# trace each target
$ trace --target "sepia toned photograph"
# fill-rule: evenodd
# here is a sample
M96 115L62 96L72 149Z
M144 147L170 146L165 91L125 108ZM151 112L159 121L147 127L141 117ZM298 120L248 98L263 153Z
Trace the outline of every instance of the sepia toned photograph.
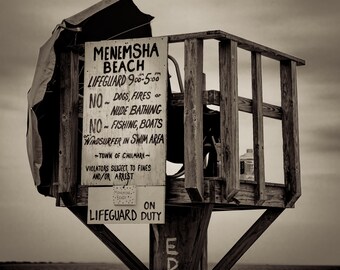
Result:
M0 166L1 170L0 193L1 228L0 233L0 269L87 270L129 269L144 270L227 270L331 270L340 269L339 165L340 153L340 82L339 65L340 29L339 2L335 0L318 1L314 0L164 1L146 0L0 0L0 60L0 129L1 137Z

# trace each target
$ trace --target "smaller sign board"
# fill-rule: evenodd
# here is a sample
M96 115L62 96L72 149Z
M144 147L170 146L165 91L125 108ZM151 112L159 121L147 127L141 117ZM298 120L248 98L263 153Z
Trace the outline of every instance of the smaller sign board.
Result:
M89 187L88 208L88 213L87 224L105 224L123 223L140 224L144 223L153 224L164 224L165 220L164 201L165 203L165 194L163 186L136 186L136 200L135 205L131 205L123 203L117 202L117 196L127 196L125 195L117 195L117 191L112 187Z

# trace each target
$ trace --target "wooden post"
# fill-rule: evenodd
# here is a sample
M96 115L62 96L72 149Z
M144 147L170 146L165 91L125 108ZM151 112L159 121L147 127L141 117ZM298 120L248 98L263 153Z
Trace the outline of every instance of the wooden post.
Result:
M263 122L263 104L262 81L262 74L261 55L253 51L251 55L252 77L252 87L253 109L253 135L254 157L254 177L257 184L256 193L256 202L259 206L266 200L265 187L265 180L264 157L264 145Z
M228 39L228 41L219 42L219 57L220 61L219 65L220 83L220 89L221 99L220 103L221 143L221 176L226 182L226 196L227 200L231 200L239 190L240 186L239 179L239 150L238 127L238 104L237 71L237 43Z
M203 206L177 207L166 207L166 223L163 225L150 225L150 270L166 270L185 269L194 270L198 269L203 270L207 270L207 258L204 250L206 246L207 230L210 219L213 205L207 204Z
M60 53L60 115L59 148L59 161L58 184L58 193L66 193L70 195L73 200L69 200L75 202L77 178L77 152L78 116L78 107L79 85L78 75L79 63L79 55L71 50Z
M281 87L281 98L283 115L282 120L283 143L284 165L284 176L286 188L287 188L286 193L288 195L286 201L286 207L293 207L296 201L301 195L300 163L299 152L299 136L298 113L297 81L296 74L296 63L293 61L280 61Z
M185 187L192 201L203 201L204 188L203 161L203 116L202 93L203 71L203 40L199 39L190 39L185 41L185 81L184 104L184 143L185 147L184 154L185 173Z

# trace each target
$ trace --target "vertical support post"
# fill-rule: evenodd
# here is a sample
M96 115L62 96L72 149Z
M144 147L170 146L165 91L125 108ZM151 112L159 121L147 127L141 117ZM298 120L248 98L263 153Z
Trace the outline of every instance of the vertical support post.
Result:
M239 190L240 186L239 179L239 150L238 127L238 98L237 65L237 43L234 41L228 40L230 41L223 41L219 43L219 59L220 93L221 97L220 106L220 112L221 118L220 122L221 128L221 177L226 180L226 199L231 200Z
M203 201L204 189L203 160L203 114L202 93L203 71L203 40L199 39L189 39L185 41L185 81L184 104L184 143L185 147L184 152L184 162L186 170L185 175L185 187L192 201Z
M284 177L285 181L287 198L286 203L286 207L293 207L296 201L301 195L300 163L299 150L299 136L298 113L297 81L296 74L296 62L286 60L288 61L281 61L280 64L281 88L281 97L283 116L282 121L283 143L284 165Z
M169 270L182 269L197 270L195 269L204 270L207 268L207 259L204 253L204 250L206 246L207 230L210 219L213 206L212 204L206 204L201 207L166 207L166 223L163 225L150 225L150 270Z
M257 184L256 191L256 204L261 205L266 200L265 187L264 147L263 122L263 104L262 81L262 74L261 55L256 52L252 52L251 56L252 88L253 110L253 136L254 158L254 174L255 180Z
M70 195L71 199L75 199L76 194L77 174L77 154L78 112L78 106L79 86L78 75L79 63L78 54L70 50L62 52L60 56L60 116L59 155L58 190L59 193L66 193Z

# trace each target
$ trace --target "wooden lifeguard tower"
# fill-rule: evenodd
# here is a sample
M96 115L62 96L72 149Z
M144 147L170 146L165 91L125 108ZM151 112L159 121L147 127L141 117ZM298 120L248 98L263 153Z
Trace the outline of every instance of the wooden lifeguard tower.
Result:
M58 206L65 206L73 213L126 265L131 269L207 269L207 231L212 212L237 210L266 209L262 215L237 242L213 269L230 269L286 208L292 208L301 194L298 118L297 83L296 67L306 64L303 60L219 30L213 31L165 36L170 47L172 43L184 43L184 91L180 93L171 93L168 97L168 106L174 108L183 107L184 149L183 157L186 176L176 178L168 177L166 181L165 212L165 224L150 224L150 259L148 268L103 224L88 224L88 186L81 184L80 171L82 127L83 123L82 98L84 55L84 44L65 46L58 54L58 90L53 92L59 110L57 119L59 133L58 146L55 150L53 176L49 189L50 195L56 198ZM284 184L266 182L264 158L264 117L271 118L282 122L283 160ZM239 179L239 111L251 114L253 121L254 181ZM262 67L261 60L264 56L277 61L280 67L281 106L264 103L262 96ZM219 106L219 140L214 143L215 157L212 161L211 170L204 169L204 108L208 105ZM203 61L203 48L205 40L213 40L218 43L219 67L219 89L207 90L204 86ZM252 99L238 96L238 53L239 49L249 51L251 56Z

